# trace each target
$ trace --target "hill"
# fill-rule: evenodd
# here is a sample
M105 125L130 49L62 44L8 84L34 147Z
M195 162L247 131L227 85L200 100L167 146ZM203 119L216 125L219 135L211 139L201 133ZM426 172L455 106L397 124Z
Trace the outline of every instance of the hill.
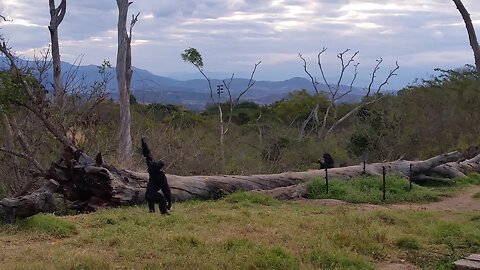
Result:
M190 109L202 109L211 99L207 81L203 79L178 80L154 74L150 71L134 67L132 83L132 92L140 103L158 103L183 105ZM281 81L256 81L251 90L244 96L243 100L253 101L259 104L269 104L287 97L288 93L296 90L305 89L313 93L314 90L310 81L304 78L296 77ZM95 81L99 81L100 77L97 67L92 65L76 66L62 61L62 70L64 78L76 72L78 78L83 78L86 85L92 85ZM234 97L243 90L248 83L248 79L240 78L235 78L232 82L231 87ZM363 94L363 89L354 86L352 93L344 97L340 102L352 102L360 100ZM115 74L115 69L112 68L107 71L112 75L112 79L109 84L108 88L114 99L118 99L118 91ZM219 79L213 78L211 80L213 88L222 83L230 78ZM47 89L51 88L52 76L52 72L49 71L45 83ZM32 62L19 59L19 66L33 66ZM318 88L324 91L329 90L325 84L319 84ZM349 87L341 84L341 91L346 91ZM227 99L227 94L222 95L223 100ZM0 61L1 68L5 61Z

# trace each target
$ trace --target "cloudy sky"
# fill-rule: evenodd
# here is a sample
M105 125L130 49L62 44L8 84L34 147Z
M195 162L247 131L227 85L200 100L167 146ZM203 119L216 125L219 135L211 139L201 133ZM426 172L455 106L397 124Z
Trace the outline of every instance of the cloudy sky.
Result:
M434 67L455 68L474 61L464 24L458 11L451 0L240 0L132 0L131 13L142 12L134 29L133 65L163 76L175 76L195 73L195 69L181 60L180 54L188 47L198 48L204 59L205 70L221 74L235 73L239 76L247 76L256 62L262 61L256 75L257 79L282 80L297 76L306 77L298 54L302 53L309 61L309 68L317 77L316 55L324 46L328 48L323 58L328 78L334 79L340 68L336 54L346 49L359 52L357 59L360 63L358 85L366 85L376 59L382 57L384 61L381 71L386 72L398 61L400 68L398 75L391 83L390 88L399 88L411 82L416 78L425 78L433 73ZM82 64L100 64L104 58L115 63L117 6L114 0L67 0L67 15L60 27L61 59L72 63L79 55L83 55ZM14 21L0 24L0 31L19 55L28 58L49 44L49 15L48 0L0 0L0 13ZM473 19L475 26L480 30L480 0L463 0Z

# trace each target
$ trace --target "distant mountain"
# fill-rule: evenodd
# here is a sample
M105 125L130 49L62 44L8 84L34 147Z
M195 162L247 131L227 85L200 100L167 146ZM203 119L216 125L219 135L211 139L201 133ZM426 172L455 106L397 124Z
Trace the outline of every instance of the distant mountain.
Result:
M152 103L179 104L191 109L202 109L211 99L207 81L204 79L194 79L183 81L156 75L146 70L134 67L132 82L132 92L140 103ZM253 101L259 104L269 104L287 97L288 93L292 92L296 90L305 89L310 92L314 91L310 80L298 77L296 77L282 81L256 81L253 87L244 95L243 100ZM81 66L77 67L62 61L62 72L65 74L71 74L76 71L77 78L84 78L85 85L91 85L96 81L101 79L96 66L92 65ZM242 91L243 91L248 83L248 79L236 78L231 83L232 94L235 98ZM353 91L340 101L346 102L359 101L363 94L362 89L353 87ZM118 98L118 91L115 74L115 68L107 70L112 74L112 79L108 86L114 99ZM215 93L214 98L217 98L216 89L217 85L223 84L222 79L211 79L211 83ZM52 76L52 72L49 72L45 83L47 88L51 88ZM19 60L19 65L24 66L31 66L33 63L22 60ZM328 91L327 86L323 84L318 85L319 90ZM5 67L5 61L0 58L0 68ZM225 100L227 96L225 89L220 99ZM341 85L341 91L346 91L348 86Z

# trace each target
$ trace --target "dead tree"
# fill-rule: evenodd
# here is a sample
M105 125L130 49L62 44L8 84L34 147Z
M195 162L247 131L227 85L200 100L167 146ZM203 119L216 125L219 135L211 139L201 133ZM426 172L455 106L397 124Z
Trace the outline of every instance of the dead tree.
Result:
M378 101L381 97L379 94L383 86L385 86L392 77L397 75L395 72L400 68L396 62L396 67L391 70L384 81L378 86L376 90L372 88L378 71L383 60L382 58L378 59L371 76L371 81L361 102L346 114L339 119L338 118L336 105L340 99L352 92L354 83L358 74L358 67L359 63L355 63L355 58L359 52L354 52L349 58L345 59L345 55L350 49L345 50L337 55L341 65L341 70L335 85L330 84L326 78L321 59L322 54L328 49L324 47L317 55L317 64L323 81L327 87L328 93L329 103L320 125L319 115L321 90L318 87L319 83L316 78L308 71L306 59L299 53L299 56L303 62L304 71L310 79L317 96L316 104L311 110L310 114L303 122L300 132L300 137L304 137L306 128L309 122L313 120L316 127L318 138L325 138L336 128L347 119L361 108ZM348 88L346 91L341 91L341 85L346 75L346 72L352 64L354 66L353 75ZM333 124L329 127L327 127L328 118L333 114Z
M479 76L480 78L480 46L478 42L475 30L472 21L468 12L466 8L463 4L461 0L453 0L453 1L460 13L466 26L467 32L469 37L470 45L472 48L474 55L476 69Z
M61 23L66 13L66 0L62 0L58 7L55 6L55 0L49 0L50 14L50 24L48 28L50 32L52 53L53 69L53 74L54 84L53 82L55 104L60 111L64 111L63 110L65 99L65 89L63 88L61 76L61 63L59 45L58 27Z
M148 179L148 174L118 169L106 163L99 154L94 160L80 150L66 146L61 160L52 164L50 168L45 174L46 178L55 180L59 185L58 192L63 193L66 198L87 211L93 211L99 208L132 205L144 202L145 190ZM181 201L192 199L206 199L238 191L258 191L270 194L277 198L290 199L304 196L306 191L306 183L315 177L324 177L325 170L311 170L302 172L289 172L265 175L253 175L187 176L167 175L174 200ZM458 162L462 154L458 152L452 152L421 161L409 161L401 160L392 162L367 164L365 171L367 175L381 175L383 166L387 169L387 173L404 176L410 176L410 164L412 164L412 177L416 180L424 180L425 176L434 173L444 177L461 176L473 171L480 172L480 155L468 160ZM342 179L349 179L364 175L363 165L345 167L330 169L328 173L331 178ZM11 204L0 201L3 213L12 213ZM34 206L30 215L36 214L40 206ZM27 204L33 200L22 200ZM16 208L23 203L16 203ZM11 198L6 200L11 203ZM25 213L20 217L26 217Z
M228 132L232 120L233 110L238 104L243 95L249 91L255 83L254 76L257 68L261 63L261 61L255 64L246 87L240 92L236 98L232 98L232 93L231 84L234 78L234 74L233 73L229 81L223 80L223 85L218 86L217 92L218 98L215 99L211 80L205 73L203 69L203 59L200 53L194 48L190 48L185 50L181 56L184 61L193 64L207 81L212 103L217 107L219 114L219 135L220 154L222 161L222 171L225 166L225 137ZM226 122L224 118L224 113L222 108L221 97L223 86L227 90L229 101L229 112L227 120Z
M15 185L9 185L11 188L10 193L15 196L20 196L29 191L40 177L44 176L49 166L44 166L40 160L36 158L37 154L32 145L37 144L34 140L33 134L29 134L29 124L36 123L33 127L36 134L42 134L49 133L54 136L42 136L52 138L66 146L74 147L75 145L65 132L70 128L63 126L64 122L60 120L58 114L50 112L57 107L51 108L51 104L46 96L46 91L40 82L45 76L44 72L48 71L49 55L45 54L43 57L44 62L35 62L37 79L31 74L32 70L24 70L18 67L15 58L3 40L0 40L0 51L6 58L9 64L10 69L2 71L3 77L16 83L12 84L0 84L0 91L2 87L10 87L8 91L15 94L11 96L7 95L6 103L2 105L2 109L8 108L0 113L3 115L2 120L7 132L7 139L4 146L0 146L0 152L5 153L11 157L12 164L10 164L13 169L17 168L17 161L22 161L23 172L21 176L22 180L18 181L20 177L15 169L16 178ZM83 103L84 108L78 112L78 117L71 117L81 121L91 115L91 109L96 106L105 98L101 96L98 100L94 101L87 98ZM15 114L22 115L22 123L18 124Z
M133 3L126 0L117 0L117 4L119 13L118 20L118 45L116 71L118 87L120 95L120 133L119 152L121 160L126 163L131 159L132 151L131 126L130 99L130 91L132 74L131 57L131 47L132 29L138 19L138 13L136 16L132 16L132 20L130 24L130 31L127 33L126 23L129 6Z

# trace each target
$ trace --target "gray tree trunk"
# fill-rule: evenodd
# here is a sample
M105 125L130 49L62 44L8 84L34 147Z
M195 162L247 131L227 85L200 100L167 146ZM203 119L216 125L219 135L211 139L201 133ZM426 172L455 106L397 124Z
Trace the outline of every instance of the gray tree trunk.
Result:
M93 160L79 150L67 147L65 152L62 156L62 160L52 165L45 177L56 181L60 185L60 189L66 199L77 202L87 211L93 211L99 208L132 205L144 202L145 190L148 180L148 174L118 169L105 163L100 155ZM303 197L306 192L306 183L315 177L324 177L325 170L310 170L302 172L288 172L276 174L243 176L237 175L203 176L189 176L167 175L172 192L172 196L175 201L183 201L191 199L209 199L237 191L254 191L267 193L277 198L288 199ZM474 171L480 172L480 155L468 160L457 162L461 155L458 151L434 157L423 161L409 161L401 160L392 162L367 164L365 174L370 175L381 175L384 166L388 174L407 176L411 174L413 178L422 179L439 167L446 171L442 175L446 177L454 176L452 168L464 174ZM357 165L346 167L328 169L330 178L347 179L363 175L363 165ZM16 207L20 204L1 203L3 207L2 213L12 213L12 207ZM28 205L32 210L31 215L38 213L38 209L43 209L41 205L36 206ZM28 202L33 201L42 205L44 201L27 200ZM28 211L24 211L20 217L26 217ZM410 163L413 167L410 173ZM3 199L8 201L12 199Z
M463 4L461 0L453 0L463 19L468 33L470 44L472 48L474 54L475 64L477 72L480 77L480 48L475 31L473 24L471 20L470 15L467 10Z
M131 55L129 55L129 40L126 25L129 4L128 0L117 0L117 4L119 13L118 20L118 48L117 55L116 72L119 92L120 94L120 133L119 152L122 162L126 163L131 160L132 148L132 141L130 132L131 128L130 99L130 84L131 73L127 74L132 69L127 66L129 61L131 66Z
M7 198L0 200L0 218L4 220L9 223L14 223L17 219L24 218L43 212L51 212L55 210L55 206L54 201L53 194L59 186L57 182L51 180L47 185L27 195L19 197L13 198Z
M118 169L105 163L99 158L95 161L78 151L65 156L77 157L70 161L53 164L47 176L59 182L65 192L66 198L72 201L84 201L88 202L89 207L94 209L98 207L128 205L143 202L146 185L148 181L148 174ZM174 200L181 201L192 199L206 199L240 190L248 191L255 190L273 190L280 187L287 187L305 183L316 177L324 177L325 170L311 170L303 172L288 172L276 174L243 176L237 175L205 176L189 176L167 175ZM447 153L422 161L408 161L402 160L393 162L366 164L366 175L381 175L384 166L388 174L410 176L410 164L412 164L412 177L421 177L430 173L433 169L445 164L452 166L462 155L458 152ZM347 167L329 169L329 176L338 179L348 179L363 175L363 165L356 165ZM480 172L480 156L460 163L461 168ZM286 189L290 194L291 190ZM445 176L449 176L448 172Z
M50 14L51 18L49 28L51 39L53 68L54 88L54 93L55 105L59 108L60 112L63 111L65 95L65 90L63 87L61 77L61 65L59 45L58 36L58 26L62 21L65 15L66 11L66 0L62 0L59 6L55 7L55 0L49 0Z

